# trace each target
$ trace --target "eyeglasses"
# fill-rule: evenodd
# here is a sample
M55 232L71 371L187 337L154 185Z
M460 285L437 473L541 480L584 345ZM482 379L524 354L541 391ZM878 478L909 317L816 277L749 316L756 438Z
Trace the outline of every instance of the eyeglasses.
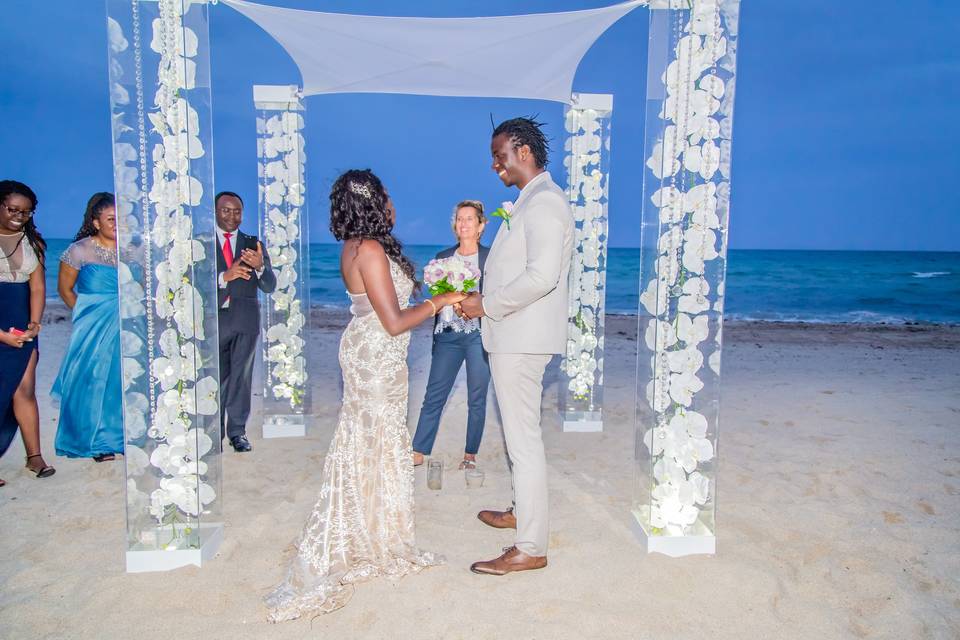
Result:
M31 218L35 214L35 210L25 210L9 206L3 203L0 203L11 217Z
M238 208L219 207L217 210L220 214L225 215L242 215L242 209Z

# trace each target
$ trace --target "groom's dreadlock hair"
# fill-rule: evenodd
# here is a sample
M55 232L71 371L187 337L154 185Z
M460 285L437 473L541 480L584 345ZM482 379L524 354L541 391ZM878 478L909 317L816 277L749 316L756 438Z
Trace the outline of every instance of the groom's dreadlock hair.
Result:
M532 118L519 117L504 121L493 130L492 138L502 134L507 135L512 142L515 149L519 148L525 145L529 146L538 168L544 168L548 163L549 144L541 128L546 123L538 122Z

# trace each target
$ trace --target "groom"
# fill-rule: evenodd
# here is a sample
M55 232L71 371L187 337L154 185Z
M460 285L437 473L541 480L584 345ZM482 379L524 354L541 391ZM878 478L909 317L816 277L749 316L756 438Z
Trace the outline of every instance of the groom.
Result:
M468 318L481 317L482 344L487 351L512 469L516 511L481 511L477 518L491 527L517 529L515 545L496 559L474 563L470 569L476 573L498 575L547 566L548 520L547 470L540 426L540 411L543 374L553 355L566 351L568 295L567 280L573 245L574 222L567 198L546 170L548 145L539 123L527 118L507 119L494 130L491 144L492 168L506 186L521 189L508 219L501 225L489 253L483 274L484 294L473 294L461 303L460 313Z

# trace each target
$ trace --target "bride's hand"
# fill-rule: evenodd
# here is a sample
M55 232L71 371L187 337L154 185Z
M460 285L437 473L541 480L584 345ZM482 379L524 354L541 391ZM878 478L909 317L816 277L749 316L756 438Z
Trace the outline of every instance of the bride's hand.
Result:
M446 306L455 304L460 302L466 298L467 294L459 292L448 292L433 297L432 301L436 304L438 309L440 309Z

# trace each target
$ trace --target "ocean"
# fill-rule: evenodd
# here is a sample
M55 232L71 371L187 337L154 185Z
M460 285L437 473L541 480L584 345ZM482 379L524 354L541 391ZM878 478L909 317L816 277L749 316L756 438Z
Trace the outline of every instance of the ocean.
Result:
M729 250L725 310L728 319L776 322L922 324L960 324L960 252L814 251L757 250ZM638 306L638 279L639 249L614 248L609 251L606 307L608 313L636 313ZM312 244L311 249L311 305L323 307L348 307L338 268L339 244ZM406 251L419 269L443 247L428 245L408 245ZM58 257L69 244L69 240L49 239L50 257ZM48 297L56 297L56 270L51 270L47 277Z

